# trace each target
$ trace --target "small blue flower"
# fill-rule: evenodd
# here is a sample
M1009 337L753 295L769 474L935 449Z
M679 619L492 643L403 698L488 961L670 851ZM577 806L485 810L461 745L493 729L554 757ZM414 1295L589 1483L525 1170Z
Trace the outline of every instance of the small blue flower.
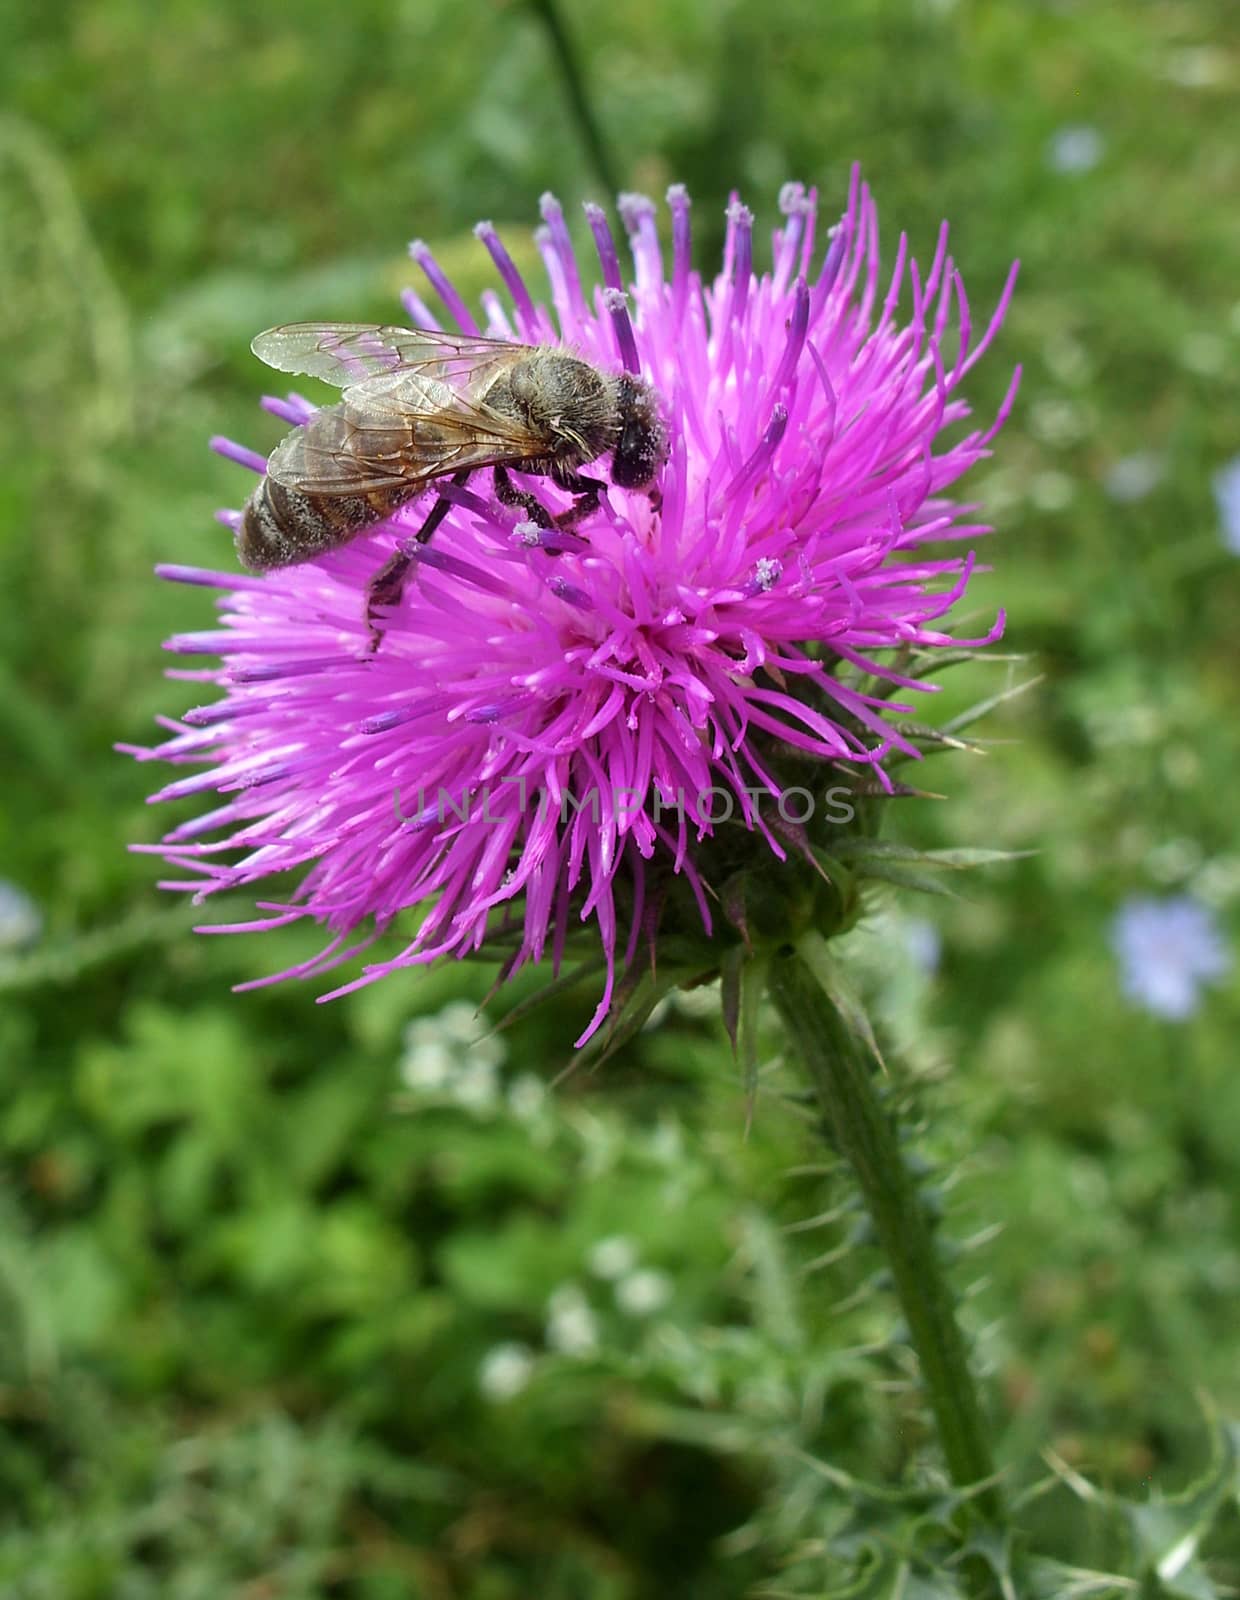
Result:
M1051 138L1047 146L1046 159L1052 170L1063 174L1076 175L1088 172L1098 165L1104 152L1105 142L1099 130L1089 125L1071 125L1059 129Z
M36 903L18 886L6 880L0 880L0 950L13 950L32 944L38 937L42 929L42 915Z
M1223 978L1231 968L1232 960L1212 910L1188 895L1160 899L1136 895L1125 902L1112 923L1111 942L1120 966L1123 992L1133 1002L1157 1016L1174 1021L1188 1020L1200 1006L1199 986Z
M934 923L925 918L911 917L903 921L901 931L905 949L918 971L927 976L933 976L939 968L942 949L942 937Z
M1212 484L1219 515L1224 544L1232 553L1240 554L1240 455L1227 463L1214 474Z

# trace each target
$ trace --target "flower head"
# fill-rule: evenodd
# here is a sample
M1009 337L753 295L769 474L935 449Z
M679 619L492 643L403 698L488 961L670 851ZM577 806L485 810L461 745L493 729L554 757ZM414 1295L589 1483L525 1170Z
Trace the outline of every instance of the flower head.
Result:
M1013 279L979 337L942 229L929 270L920 271L901 238L889 281L880 282L876 206L855 172L843 218L821 238L814 193L786 185L769 270L756 273L752 214L736 200L728 209L723 270L705 283L690 263L690 201L680 186L669 191L670 253L661 242L652 201L626 194L618 202L633 263L630 283L604 212L586 207L603 283L588 289L559 204L544 196L538 239L553 309L537 301L489 223L477 229L507 293L484 293L481 327L422 244L412 254L463 332L567 348L603 370L639 372L659 396L668 455L651 488L607 488L598 508L574 529L545 529L498 498L485 471L465 485L437 484L450 507L374 651L367 651L365 587L396 546L422 523L427 504L403 508L338 551L260 577L166 566L164 577L223 589L218 627L169 640L174 654L220 656L222 664L199 675L223 695L186 713L159 747L134 754L196 767L153 799L217 792L221 803L152 846L184 872L171 886L206 896L304 867L300 888L253 928L311 916L335 937L297 976L319 972L404 925L404 939L354 981L480 948L498 925L515 937L508 969L562 950L571 921L594 922L608 975L593 1027L608 1011L615 973L652 927L664 882L687 884L709 929L711 891L698 849L730 829L774 861L787 855L789 770L869 772L872 786L891 788L883 761L918 750L898 729L896 691L927 688L875 653L990 641L952 639L940 623L963 594L975 562L971 542L989 530L946 492L986 451L1013 397L990 428L965 431L962 385L1001 323ZM548 477L521 480L552 515L571 503ZM296 396L263 402L290 425L307 422L314 409ZM430 308L409 292L405 311L417 326L439 327ZM260 473L264 458L222 441L223 452Z
M1161 899L1139 896L1127 900L1115 916L1111 941L1120 965L1124 995L1152 1014L1173 1021L1185 1021L1199 1009L1201 985L1221 979L1231 968L1231 959L1212 911L1192 897L1184 895Z

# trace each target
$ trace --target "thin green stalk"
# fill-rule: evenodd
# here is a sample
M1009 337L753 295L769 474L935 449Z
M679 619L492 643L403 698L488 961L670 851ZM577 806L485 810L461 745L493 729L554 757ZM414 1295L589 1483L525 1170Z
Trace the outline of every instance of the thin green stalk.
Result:
M935 1246L930 1219L899 1147L894 1127L876 1092L874 1056L844 1021L813 971L814 948L803 939L799 951L773 961L770 982L771 995L812 1081L826 1122L858 1179L904 1315L951 1479L963 1489L994 1480L994 1467L978 1397L968 1365L965 1346ZM988 1520L1000 1517L998 1489L990 1482L971 1502Z
M592 109L575 47L554 0L528 0L531 9L539 18L547 32L568 97L573 117L577 124L591 162L608 196L614 197L619 190L618 175L609 147Z

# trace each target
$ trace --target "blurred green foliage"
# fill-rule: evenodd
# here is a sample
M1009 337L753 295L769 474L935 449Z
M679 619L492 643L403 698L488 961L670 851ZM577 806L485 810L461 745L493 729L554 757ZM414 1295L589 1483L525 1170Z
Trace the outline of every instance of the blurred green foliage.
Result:
M685 1597L821 1591L835 1472L897 1483L930 1448L892 1313L843 1175L826 1169L770 1039L753 1119L718 1025L686 1000L599 1070L548 1089L590 1004L574 990L439 1081L405 1025L485 994L486 974L452 966L319 1007L296 984L235 996L229 986L310 953L306 934L200 939L124 843L163 831L144 805L152 774L112 753L188 700L160 677L160 639L206 619L206 598L153 580L155 561L228 562L228 538L211 514L243 493L236 470L205 452L213 431L272 445L248 338L279 319L391 316L417 232L473 294L488 280L469 226L491 215L519 254L544 188L572 204L599 191L535 9L413 0L258 9L230 0L61 4L0 15L0 320L9 403L0 437L0 874L36 900L43 932L0 962L0 1593L24 1600L329 1600ZM933 983L909 959L899 919L857 933L851 956L927 1125L921 1143L937 1170L1003 1458L1027 1482L1040 1449L1122 1491L1187 1483L1207 1453L1196 1394L1240 1406L1240 1087L1236 989L1213 992L1192 1024L1155 1023L1123 1002L1106 932L1126 894L1188 889L1235 922L1240 870L1234 806L1237 567L1220 538L1209 479L1240 447L1240 21L1231 0L990 4L983 0L641 0L614 6L564 3L593 105L626 186L691 185L702 262L710 262L733 186L771 223L779 183L800 176L838 206L852 159L863 160L892 244L901 226L924 256L945 214L978 312L1021 256L1018 300L973 392L983 414L1023 362L1021 404L974 490L999 528L973 593L980 615L1007 606L1010 648L1032 656L1045 681L991 720L991 753L937 764L949 803L896 806L890 831L920 844L1038 847L1037 857L970 879L966 899L929 905L944 953ZM1078 1564L1119 1559L1063 1488L1030 1502L1029 1519L1048 1549ZM999 662L952 675L942 715L1007 683L1013 669ZM1074 126L1097 131L1096 165L1061 171L1053 141ZM1146 492L1117 499L1112 470L1133 456L1145 462ZM1223 1526L1220 1570L1237 1578L1236 1527Z

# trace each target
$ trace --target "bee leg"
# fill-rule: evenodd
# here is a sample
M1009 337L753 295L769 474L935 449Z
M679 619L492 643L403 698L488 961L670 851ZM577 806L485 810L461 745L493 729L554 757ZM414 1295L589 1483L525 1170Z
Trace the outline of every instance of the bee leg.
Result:
M501 504L523 508L530 520L542 529L551 529L554 525L550 514L533 493L519 489L514 485L506 468L497 464L493 469L495 494Z
M376 652L382 639L382 631L375 614L380 609L393 608L399 604L408 572L414 562L417 548L428 543L451 507L451 502L440 494L422 525L412 537L401 542L393 554L368 583L366 594L366 618L370 635L367 654ZM456 486L464 485L469 476L468 470L454 474L451 481Z
M370 637L366 652L371 655L379 648L383 634L383 627L377 616L378 611L393 608L399 605L408 571L414 562L417 539L411 539L402 543L384 565L371 579L366 591L366 619Z
M573 474L565 479L562 486L577 497L572 506L554 518L555 527L567 529L574 527L579 522L592 514L598 509L601 493L605 486L604 482L578 474Z

